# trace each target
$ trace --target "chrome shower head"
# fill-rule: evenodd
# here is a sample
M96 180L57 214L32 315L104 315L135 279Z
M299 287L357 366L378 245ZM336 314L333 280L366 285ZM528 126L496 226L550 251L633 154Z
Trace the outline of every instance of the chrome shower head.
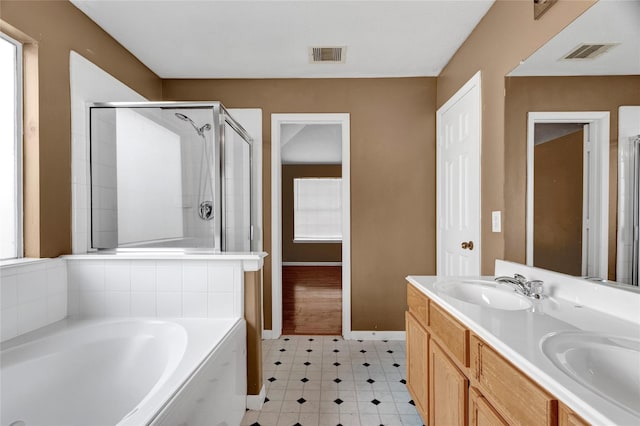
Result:
M199 128L196 125L193 120L189 117L181 113L174 113L176 117L184 121L188 121L200 136L204 136L204 131L212 130L211 129L211 125L208 123Z
M180 119L184 121L188 121L192 123L193 125L193 121L187 116L181 113L175 113L175 116Z

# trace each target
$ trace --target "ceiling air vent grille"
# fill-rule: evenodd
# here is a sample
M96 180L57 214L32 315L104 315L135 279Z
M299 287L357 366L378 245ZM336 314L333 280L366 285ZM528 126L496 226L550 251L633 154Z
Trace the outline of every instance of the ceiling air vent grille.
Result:
M580 45L575 48L561 59L566 60L579 60L594 59L608 51L614 47L618 45L618 43L609 43L587 44L586 43Z
M310 53L310 63L345 63L345 47L312 47L309 49Z

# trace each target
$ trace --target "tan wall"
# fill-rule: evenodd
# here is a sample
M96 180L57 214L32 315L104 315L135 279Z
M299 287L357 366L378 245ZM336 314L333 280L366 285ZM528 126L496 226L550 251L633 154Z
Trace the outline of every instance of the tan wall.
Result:
M263 376L262 353L262 315L261 302L262 296L261 271L244 272L244 307L246 324L247 360L247 395L258 395L260 392L264 383Z
M282 262L340 262L342 258L342 243L294 243L294 199L293 182L295 178L308 177L341 177L342 165L282 165Z
M640 76L603 76L601 77L515 77L506 79L505 144L505 171L509 178L506 182L505 193L508 215L505 222L505 239L506 259L518 262L524 262L526 257L526 142L527 112L532 111L610 111L610 145L609 226L609 279L615 279L617 204L617 167L618 107L624 105L638 105L640 101Z
M264 243L267 252L271 246L271 170L271 113L350 113L351 137L351 192L352 330L404 330L403 312L406 307L404 277L408 274L435 274L435 106L436 87L435 78L399 78L395 79L275 79L253 80L165 80L163 86L165 100L220 100L229 108L255 107L263 109L263 178ZM264 272L265 328L271 329L271 262L267 256Z
M506 221L512 213L505 202L505 187L504 84L505 75L592 5L596 0L559 1L537 21L533 20L532 1L497 0L439 75L437 85L437 107L441 106L467 81L478 71L482 71L482 192L481 196L482 234L482 274L493 273L495 259L503 259L508 252L505 248L505 238L513 238L506 228L503 233L491 233L491 211L503 210Z
M154 100L161 100L161 80L152 72L68 1L12 1L0 0L0 30L37 46L37 60L39 92L39 119L26 124L25 156L25 252L30 257L52 257L71 252L71 144L69 54L72 49L147 98ZM32 141L38 146L29 146Z
M534 146L534 157L534 265L546 269L573 275L581 275L582 267L582 219L583 151L583 130Z

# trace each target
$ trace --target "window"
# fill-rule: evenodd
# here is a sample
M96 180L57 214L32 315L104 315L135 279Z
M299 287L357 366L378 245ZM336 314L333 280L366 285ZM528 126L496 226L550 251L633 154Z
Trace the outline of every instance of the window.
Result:
M22 206L21 183L22 170L21 135L21 57L21 44L0 33L0 259L22 257Z
M342 178L296 178L294 182L294 241L299 242L334 242L342 240Z

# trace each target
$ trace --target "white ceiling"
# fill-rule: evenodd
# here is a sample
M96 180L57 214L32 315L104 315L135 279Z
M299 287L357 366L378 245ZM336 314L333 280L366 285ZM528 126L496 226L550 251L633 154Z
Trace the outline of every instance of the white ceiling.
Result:
M283 164L341 164L342 158L342 136L341 125L337 124L283 124L281 127L281 156Z
M563 76L586 75L640 75L640 0L600 0L561 32L537 51L509 74L511 76ZM582 43L621 43L609 51L591 60L563 61L559 60Z
M284 78L437 76L490 7L494 0L341 1L316 0L280 1L159 0L70 0L81 10L162 78ZM346 64L309 64L308 48L312 46L346 46Z

